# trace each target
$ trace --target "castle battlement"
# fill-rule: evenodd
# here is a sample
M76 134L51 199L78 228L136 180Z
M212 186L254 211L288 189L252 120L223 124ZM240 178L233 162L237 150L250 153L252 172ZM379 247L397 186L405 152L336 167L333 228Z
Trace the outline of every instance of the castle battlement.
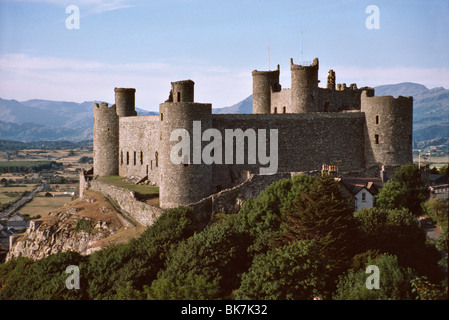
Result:
M224 137L229 130L247 134L242 145L232 140L232 155L247 155L255 150L248 146L249 137L259 132L276 131L276 141L266 138L266 151L275 146L278 172L300 172L321 171L323 163L330 170L338 167L338 172L356 172L361 175L379 171L381 167L391 168L412 162L412 133L413 101L411 97L375 97L373 88L335 83L335 70L329 70L326 88L319 88L318 72L319 62L317 57L310 65L295 65L291 58L291 88L282 88L279 82L280 66L271 71L252 70L253 90L253 114L212 114L212 104L194 102L194 83L191 79L171 82L168 99L159 105L159 116L137 116L135 109L135 88L115 88L115 104L110 107L105 103L94 105L94 174L99 176L110 175L145 178L152 184L159 186L161 209L196 203L222 190L235 186L258 172L266 164L258 160L244 163L226 162L224 155L226 150L218 137ZM213 162L206 163L194 156L195 152L214 153ZM185 135L192 139L185 151L179 147L179 142ZM180 163L171 160L183 150Z

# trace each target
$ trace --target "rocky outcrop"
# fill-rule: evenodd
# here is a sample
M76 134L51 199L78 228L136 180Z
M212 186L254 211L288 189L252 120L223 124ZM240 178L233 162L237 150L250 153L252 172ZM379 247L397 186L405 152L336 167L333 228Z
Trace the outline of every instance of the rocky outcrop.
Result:
M114 238L119 233L131 227L124 225L112 207L99 195L92 192L87 192L85 196L63 207L41 219L31 221L27 231L11 240L11 246L6 258L7 261L15 257L24 256L36 260L58 252L71 251L75 251L85 255L89 254L115 242Z

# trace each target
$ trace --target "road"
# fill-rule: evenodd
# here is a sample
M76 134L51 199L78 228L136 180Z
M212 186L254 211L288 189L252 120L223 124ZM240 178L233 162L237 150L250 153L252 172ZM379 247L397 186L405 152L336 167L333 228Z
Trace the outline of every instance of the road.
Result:
M3 219L11 215L16 210L23 205L29 201L31 201L35 194L43 190L43 185L39 185L36 189L31 192L28 193L24 196L18 201L9 207L5 210L1 212L0 213L0 219Z

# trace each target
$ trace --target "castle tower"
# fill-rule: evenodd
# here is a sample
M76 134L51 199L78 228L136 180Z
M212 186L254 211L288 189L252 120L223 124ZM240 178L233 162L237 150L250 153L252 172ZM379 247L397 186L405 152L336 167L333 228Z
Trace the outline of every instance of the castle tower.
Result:
M201 158L203 147L210 142L202 142L202 133L212 126L212 104L195 103L193 93L193 81L188 81L173 82L171 91L174 102L169 100L160 104L161 156L160 193L160 208L170 208L194 203L211 194L212 190L212 165L203 163ZM174 153L175 160L171 158L171 153L185 138L189 144L189 150L183 154L182 150ZM175 134L175 141L170 141L171 136L177 128L182 130L182 138ZM176 102L179 93L180 102ZM181 159L179 163L175 163L176 159Z
M291 112L294 113L316 112L318 103L318 75L319 63L318 58L315 58L313 62L310 66L296 65L293 62L293 58L291 58Z
M413 97L400 97L394 98L391 96L375 97L373 90L367 91L364 90L361 95L361 111L365 113L366 122L365 135L365 159L367 168L384 166L391 167L402 165L413 162L412 153L412 130L413 108Z
M133 88L114 88L115 96L115 103L118 117L136 116L138 114L135 110L135 94L136 90Z
M116 104L109 107L107 103L100 103L102 104L94 103L94 133L93 146L94 152L93 156L94 160L94 175L105 176L118 175L119 162L118 159L119 131L119 118L116 112Z
M280 69L278 64L277 70L273 71L258 71L256 70L252 71L253 87L253 114L270 114L271 106L271 91L278 91L280 85L279 84Z
M183 80L185 81L172 82L171 85L172 86L171 93L173 98L172 102L194 102L194 82L191 80Z

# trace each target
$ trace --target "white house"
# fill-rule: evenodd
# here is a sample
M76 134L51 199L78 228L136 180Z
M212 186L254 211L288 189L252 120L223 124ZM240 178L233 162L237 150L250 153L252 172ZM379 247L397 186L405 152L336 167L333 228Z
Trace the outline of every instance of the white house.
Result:
M383 185L382 178L341 178L341 182L348 193L352 195L353 199L354 207L355 211L364 208L370 208L375 206L375 197Z

